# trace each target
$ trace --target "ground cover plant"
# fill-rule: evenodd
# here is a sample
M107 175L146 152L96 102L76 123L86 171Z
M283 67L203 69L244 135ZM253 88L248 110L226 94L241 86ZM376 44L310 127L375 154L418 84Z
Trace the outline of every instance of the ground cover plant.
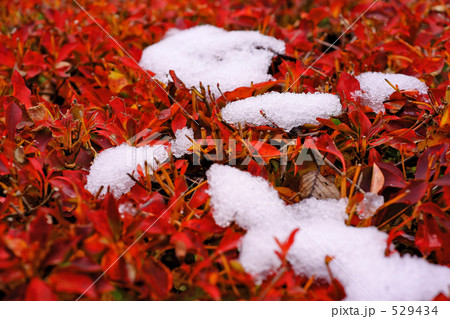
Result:
M450 7L444 0L382 1L327 0L313 1L206 1L29 1L16 0L3 3L0 9L0 225L0 300L316 300L371 299L371 294L359 296L335 267L341 256L302 250L303 226L273 230L274 239L260 242L271 267L259 271L249 262L247 245L272 211L299 209L298 222L307 221L319 237L328 233L357 234L337 254L357 244L359 234L374 233L367 245L380 252L377 261L394 259L419 266L422 272L401 276L392 267L392 283L386 265L378 262L391 288L413 287L417 294L404 294L404 298L449 300L448 279L450 260L450 110L449 68L450 60ZM209 25L229 31L256 31L242 43L265 41L263 46L236 47L233 41L209 46L194 36L187 43L194 50L180 56L181 42L169 39L199 25ZM174 45L150 64L144 63L144 49L157 43ZM210 77L201 84L190 80L217 73L221 62L239 69L224 68L215 87ZM294 106L313 99L302 112L319 112L311 119L292 126L302 115ZM245 70L254 70L256 59L265 65L253 84ZM164 57L196 58L171 69ZM328 219L326 203L343 213ZM291 93L299 100L276 100L280 93ZM378 299L403 298L382 292L373 295ZM323 268L308 271L309 259ZM206 27L205 31L221 35L227 32ZM365 277L372 270L363 263ZM321 219L312 221L316 208ZM259 193L252 180L266 191ZM164 59L160 70L153 64ZM239 57L255 59L237 63ZM268 198L273 202L257 206ZM236 32L223 36L234 39ZM331 112L320 108L324 102Z

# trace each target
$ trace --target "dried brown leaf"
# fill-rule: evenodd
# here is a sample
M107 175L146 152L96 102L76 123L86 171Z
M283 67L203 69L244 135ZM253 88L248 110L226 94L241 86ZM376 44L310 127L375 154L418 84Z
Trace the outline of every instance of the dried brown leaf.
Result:
M47 109L44 104L40 103L40 104L31 107L27 109L28 116L35 122L52 119Z
M373 168L371 184L371 192L374 193L378 194L381 189L383 188L385 180L384 176L379 167L375 164L374 163Z
M320 173L320 171L312 171L306 173L301 177L300 182L299 192L301 197L304 198L314 197L318 199L327 199L331 198L338 199L340 198L340 193L338 189L335 184L324 177Z

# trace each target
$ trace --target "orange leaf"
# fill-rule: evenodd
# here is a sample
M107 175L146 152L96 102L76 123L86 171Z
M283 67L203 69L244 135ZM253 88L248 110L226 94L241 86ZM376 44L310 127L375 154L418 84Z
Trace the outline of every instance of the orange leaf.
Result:
M128 85L128 81L126 77L122 74L118 72L114 71L111 71L108 76L108 85L111 91L115 93L119 93L124 86Z
M254 148L253 150L250 146L250 148L252 152L252 156L257 157L261 156L265 162L267 162L272 158L277 157L281 155L281 152L275 147L261 141L251 141L250 143Z

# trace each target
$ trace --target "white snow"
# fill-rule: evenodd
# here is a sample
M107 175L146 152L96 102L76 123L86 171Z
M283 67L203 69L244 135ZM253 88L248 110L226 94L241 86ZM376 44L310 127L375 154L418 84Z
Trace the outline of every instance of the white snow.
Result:
M447 293L450 285L450 268L431 264L423 259L406 255L402 257L398 254L385 257L387 235L374 227L358 228L345 225L345 215L346 201L330 199L325 200L307 199L293 205L285 205L276 192L264 179L228 166L214 164L207 172L213 214L217 224L221 226L227 226L234 222L248 231L241 242L240 261L246 271L259 280L282 265L274 252L278 249L274 237L284 241L294 229L299 228L295 241L288 254L288 259L296 273L308 276L314 275L329 280L325 262L326 255L331 256L335 259L330 264L333 275L344 285L348 300L429 300L441 292Z
M357 91L353 93L356 97L361 97L362 103L367 105L372 108L375 112L384 111L383 101L387 101L389 97L395 90L384 80L387 79L393 86L397 85L400 90L418 90L420 94L427 94L428 88L426 84L414 77L401 74L390 74L379 72L365 72L367 73L362 73L356 77L360 84L361 91Z
M151 173L155 170L169 158L168 151L165 145L160 144L153 146L136 147L123 144L119 146L106 149L97 156L92 163L85 188L93 194L97 194L98 190L103 186L100 196L104 196L109 188L114 197L118 198L123 194L128 193L135 183L128 174L130 174L134 177L138 178L137 169L139 164L143 170L146 161ZM175 132L175 140L171 140L169 144L173 155L178 158L193 152L188 149L194 144L185 136L187 136L194 140L194 132L191 128L185 127Z
M176 130L175 133L175 139L171 144L171 149L173 156L177 157L178 158L183 156L183 155L192 153L190 149L193 145L192 141L190 140L194 140L194 132L192 128L184 127L184 128Z
M342 108L339 98L335 95L324 93L285 93L272 92L248 98L228 103L221 111L223 120L229 124L238 125L238 123L260 126L260 125L275 126L275 125L288 131L295 127L306 124L318 124L316 118L328 118L341 112ZM262 110L264 115L260 114Z
M276 54L285 52L285 43L272 37L264 35L256 31L228 31L209 25L202 25L185 30L171 29L162 40L146 48L143 52L140 63L142 67L155 73L157 80L167 83L171 80L169 71L174 70L176 75L189 87L198 87L201 81L205 88L209 85L212 93L219 97L218 82L222 92L230 91L243 86L250 86L252 82L257 83L268 81L273 77L267 73L272 59Z
M361 219L366 219L371 217L376 213L377 209L383 205L384 204L384 200L383 196L370 192L368 192L364 194L364 198L362 202L358 205L358 214Z
M157 169L158 165L167 160L168 154L165 146L161 145L137 147L130 146L125 143L119 146L106 149L99 154L92 163L85 187L91 194L96 194L103 185L100 196L105 195L109 186L112 194L117 198L123 194L129 192L131 188L135 183L128 174L138 177L136 170L139 164L144 170L146 161L148 166L152 170Z

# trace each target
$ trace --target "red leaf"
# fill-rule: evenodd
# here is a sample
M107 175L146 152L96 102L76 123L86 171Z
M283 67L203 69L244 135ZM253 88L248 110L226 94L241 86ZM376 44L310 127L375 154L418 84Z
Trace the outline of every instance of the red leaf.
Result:
M255 89L253 86L252 88L246 87L241 87L229 92L224 92L224 97L230 102L241 99L247 98L252 96L255 90Z
M105 197L104 202L106 202L106 213L111 230L115 240L117 241L120 238L122 229L120 216L115 199L114 198L110 193L107 193Z
M450 186L443 186L443 197L445 202L448 207L450 207Z
M24 80L17 70L14 70L11 79L13 87L13 96L20 100L26 107L27 109L31 107L32 106L31 101L31 93L30 89L26 86Z
M312 21L314 24L315 25L319 24L319 22L330 15L329 10L327 10L323 7L314 7L316 8L312 8L308 14L308 19Z
M170 70L169 73L173 80L173 82L175 85L177 89L183 88L184 87L184 83L178 78L173 70Z
M440 238L440 234L439 227L433 217L429 215L425 215L423 220L419 221L418 225L418 229L416 233L415 239L415 243L417 247L420 251L426 255L430 254L433 251L442 247L443 242Z
M413 64L414 66L420 74L438 73L441 71L445 64L445 59L441 57L422 57L420 58L414 59L414 63Z
M165 121L166 120L170 118L171 114L171 110L169 109L164 109L163 111L162 109L158 116L158 119L161 120Z
M172 288L172 274L169 269L161 263L152 257L147 257L143 266L142 271L142 276L145 282L150 286L153 297L157 299L165 299L168 294Z
M450 173L448 173L443 176L432 182L433 184L443 186L450 186Z
M171 124L172 130L174 133L178 130L183 128L186 127L187 120L186 119L181 113L178 113L173 119Z
M99 210L101 211L92 211L87 214L88 218L91 222L96 230L102 235L109 239L113 239L114 237L112 233L111 228L108 222L107 213L103 210Z
M56 177L50 180L50 184L55 188L58 188L60 192L68 196L69 197L75 197L77 196L77 192L75 191L76 187L74 184L74 180L69 177L59 176Z
M281 155L281 152L275 147L261 141L251 141L250 144L255 148L253 149L250 148L254 157L259 158L258 155L262 157L262 158L265 162L269 162L270 158L277 157Z
M141 70L141 68L137 62L136 64L136 61L128 57L119 57L118 59L121 64L128 67L132 68L136 70ZM152 76L155 75L151 72L147 70L146 72L150 75Z
M22 61L26 71L26 76L28 79L33 77L39 74L44 70L48 68L48 66L42 54L34 51L28 50L25 54Z
M29 244L38 241L41 247L45 247L48 239L51 234L52 225L48 221L46 214L40 211L37 215L32 221L29 226L28 234L29 238Z
M94 286L91 287L93 280L89 276L82 274L74 272L70 272L61 272L53 273L49 278L49 282L53 287L55 291L63 293L67 293L78 294L80 295L84 293L86 297L93 299L97 299L97 294Z
M69 269L75 271L81 271L87 273L87 272L92 273L96 273L102 271L102 267L91 259L87 257L81 257L72 260L69 265L66 266L65 269Z
M52 244L48 253L45 257L45 261L44 263L46 266L51 265L56 265L63 262L72 247L77 244L77 243L78 242L67 239L59 239Z
M368 136L371 129L372 125L369 119L365 114L365 113L358 109L358 110L350 112L349 117L353 124L358 130L359 135L360 137L364 136Z
M393 253L390 251L391 244L392 244L394 239L401 236L405 234L405 232L403 231L401 231L396 228L393 228L389 233L389 235L387 241L387 246L386 250L389 254Z
M440 293L435 297L434 297L432 301L450 301L450 297L445 295L446 294Z
M227 228L221 241L220 242L216 251L217 255L234 249L237 249L242 236L242 234L237 233L232 230L231 228Z
M346 297L346 293L344 288L340 282L337 279L333 278L329 287L328 286L327 295L332 299L338 301L342 300Z
M72 52L78 47L78 43L67 43L61 47L58 52L58 56L56 60L56 63L60 62L64 60L69 57Z
M444 213L440 207L436 204L434 203L429 202L422 204L419 208L419 210L428 214L444 219L450 220L450 216Z
M208 185L206 184L196 190L189 203L189 206L194 209L197 208L205 203L209 197L209 196L206 192L208 188Z
M220 122L216 119L214 119L214 123L218 126L221 132L222 136L225 141L227 141L229 140L231 136L231 132L230 131L224 124Z
M360 84L358 80L354 77L345 72L342 72L336 87L338 93L345 99L349 101L353 101L355 100L352 95L353 92L361 90L360 89Z
M378 151L374 148L373 148L371 149L370 149L368 158L369 162L369 166L372 165L373 165L377 162L383 161L382 160L382 158Z
M315 149L330 153L338 157L342 163L344 172L346 172L346 165L344 157L342 153L338 150L330 136L326 134L322 135L323 136L312 138L307 138L304 143L303 147L311 149Z
M157 192L153 192L150 196L148 200L143 204L141 208L146 212L159 216L166 208L166 204L164 198L161 194Z
M446 244L450 242L450 218L437 204L428 202L419 206L419 210L422 214L418 224L418 229L416 233L415 241L416 245L424 255L428 255L432 252L434 252L438 263L445 265L450 264L450 247Z
M254 160L251 160L248 165L247 169L249 173L250 173L254 176L260 176L261 170L262 172L261 166L257 164Z
M0 64L4 65L10 68L14 68L16 62L15 55L7 48L4 45L0 44Z
M126 109L125 104L123 99L119 98L113 98L109 103L114 113L121 123L123 125L125 124L126 118Z
M435 170L437 162L439 162L442 164L447 163L446 158L446 153L448 152L449 146L448 144L440 144L438 145L432 146L426 149L422 154L419 159L417 163L416 174L416 179L426 179L427 177L428 167L430 170L428 177L429 178Z
M52 133L50 130L46 129L42 130L41 130L36 133L34 138L35 142L35 146L42 152L44 151L47 145L53 138Z
M340 123L339 125L334 124L331 120L327 119L317 118L318 121L324 125L325 125L335 130L340 131L346 133L352 133L354 132L348 125L344 123Z
M20 108L15 102L11 101L6 107L5 110L5 114L7 130L7 138L11 140L14 140L17 124L21 121L22 115L22 111Z
M297 229L293 230L290 235L288 239L286 241L282 242L275 238L275 240L279 247L281 251L280 252L276 251L276 253L280 258L280 259L284 261L286 259L288 251L294 242L295 237L296 233L300 230L299 229L298 227Z
M394 91L390 96L388 100L389 101L384 102L384 107L385 105L386 110L389 110L390 114L395 114L401 110L407 102L407 98L400 93L396 91Z
M195 283L213 298L213 299L217 301L221 299L221 294L219 289L217 286L209 284L210 283L200 282Z
M183 227L185 227L194 230L198 232L217 233L222 232L223 228L215 224L214 220L212 218L209 214L206 214L205 216L200 219L192 219L187 221L183 223Z
M155 87L154 92L155 96L159 98L167 107L169 107L173 104L170 103L169 97L167 93L159 84L155 84Z
M377 166L379 167L383 174L385 179L384 187L396 187L403 188L406 184L402 173L399 168L392 164L383 162L379 161L381 162L376 162Z
M170 104L169 96L165 90L158 84L155 85L155 90L154 92L157 97L168 107L169 107L173 104L171 102Z
M8 174L11 164L11 160L8 159L4 154L0 153L0 176L6 174ZM1 212L1 208L0 210Z
M282 80L278 80L274 81L270 81L259 83L253 85L252 88L255 88L255 92L251 95L258 95L266 93L267 91L276 85L280 83L284 83L284 81Z
M32 278L26 289L25 296L25 300L28 301L56 301L57 299L55 295L49 286L44 282L40 279L35 277L36 278Z
M416 203L424 196L428 186L427 182L423 180L413 180L399 193L402 194L406 194L406 195L398 200L398 202L405 202L410 204L414 204Z
M101 265L103 269L106 273L105 274L108 278L114 281L125 282L129 282L128 270L126 264L125 257L119 255L114 249L110 248L104 255L101 261Z

